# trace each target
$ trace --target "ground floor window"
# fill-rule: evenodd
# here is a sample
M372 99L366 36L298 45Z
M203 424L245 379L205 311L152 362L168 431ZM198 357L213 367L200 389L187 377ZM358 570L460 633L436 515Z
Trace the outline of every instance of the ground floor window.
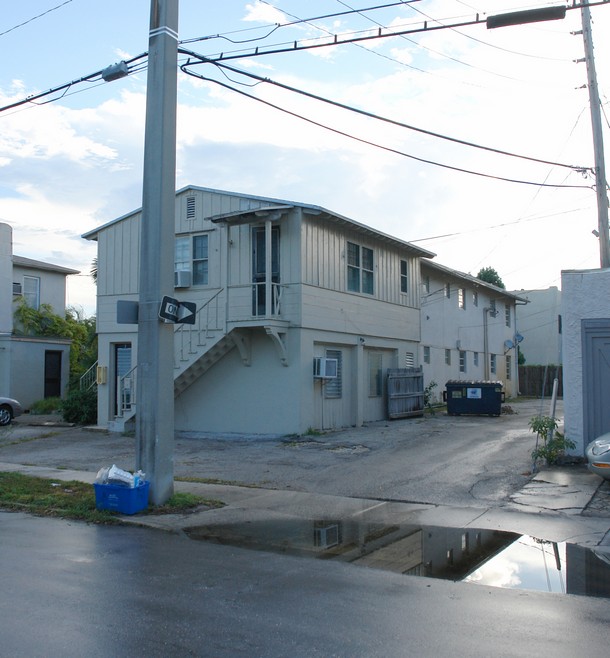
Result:
M380 397L382 394L382 354L379 352L369 352L368 358L369 364L369 397Z
M337 350L327 349L325 353L326 358L337 359L337 377L332 379L327 380L324 386L324 398L342 398L342 350Z

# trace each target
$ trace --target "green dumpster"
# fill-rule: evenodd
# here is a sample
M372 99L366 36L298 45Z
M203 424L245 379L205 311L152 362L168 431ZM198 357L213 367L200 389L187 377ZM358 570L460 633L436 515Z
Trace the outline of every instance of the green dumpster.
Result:
M443 394L444 400L447 404L447 415L484 415L499 416L501 412L501 407L504 400L503 384L499 381L467 381L451 380L446 383L446 389Z

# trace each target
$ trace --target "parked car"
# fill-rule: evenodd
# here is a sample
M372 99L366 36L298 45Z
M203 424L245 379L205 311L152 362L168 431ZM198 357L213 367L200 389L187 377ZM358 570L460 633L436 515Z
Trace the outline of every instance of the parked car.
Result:
M610 433L606 433L589 443L586 449L586 455L588 462L588 466L589 470L605 479L610 480Z
M4 397L0 397L0 426L8 425L13 419L23 413L23 409L20 403L16 400Z

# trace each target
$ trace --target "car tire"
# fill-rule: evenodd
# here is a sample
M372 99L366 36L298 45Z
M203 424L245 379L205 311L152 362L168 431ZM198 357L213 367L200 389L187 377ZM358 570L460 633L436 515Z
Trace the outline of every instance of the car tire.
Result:
M9 424L12 419L12 412L11 408L7 405L2 405L0 408L0 426L4 426Z

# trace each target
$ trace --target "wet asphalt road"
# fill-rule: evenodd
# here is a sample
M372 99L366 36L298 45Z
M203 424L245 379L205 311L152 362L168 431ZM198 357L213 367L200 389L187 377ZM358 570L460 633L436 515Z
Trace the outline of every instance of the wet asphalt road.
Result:
M536 440L528 426L530 419L542 410L540 401L530 400L510 404L511 413L495 417L448 416L444 413L418 418L373 423L366 426L319 435L273 438L209 435L182 435L175 438L174 473L176 477L210 478L229 483L240 483L278 489L378 499L466 506L499 506L530 480L532 467L530 454ZM114 464L126 469L135 468L135 441L133 437L79 428L35 427L28 425L37 418L24 416L8 428L0 428L0 461L96 472L99 468Z
M448 657L497 658L536 656L606 658L610 613L607 599L510 590L415 577L330 561L290 556L192 541L182 536L140 528L95 526L0 511L0 563L3 567L0 600L0 656L14 658L105 656L171 656L328 658Z

